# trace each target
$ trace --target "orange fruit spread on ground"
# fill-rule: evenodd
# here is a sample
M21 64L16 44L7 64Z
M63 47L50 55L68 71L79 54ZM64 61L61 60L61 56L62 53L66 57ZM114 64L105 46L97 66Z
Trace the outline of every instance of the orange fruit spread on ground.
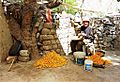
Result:
M104 60L98 55L96 54L89 57L89 59L90 59L95 63L93 64L98 64L103 65L104 64Z
M67 64L67 59L61 56L54 51L52 51L48 53L34 63L34 66L38 68L53 68L63 66L66 64Z
M88 59L92 60L94 64L102 65L105 64L103 65L110 64L111 64L112 61L108 59L106 59L106 60L102 58L100 54L96 53L93 55L88 57Z

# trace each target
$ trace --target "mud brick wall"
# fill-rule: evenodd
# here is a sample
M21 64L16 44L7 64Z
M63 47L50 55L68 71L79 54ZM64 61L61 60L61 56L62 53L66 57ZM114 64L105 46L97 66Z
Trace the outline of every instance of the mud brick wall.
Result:
M0 64L2 61L6 61L5 60L8 55L9 50L12 45L12 38L10 34L10 29L9 31L8 25L5 18L2 7L1 6L1 0L0 3Z

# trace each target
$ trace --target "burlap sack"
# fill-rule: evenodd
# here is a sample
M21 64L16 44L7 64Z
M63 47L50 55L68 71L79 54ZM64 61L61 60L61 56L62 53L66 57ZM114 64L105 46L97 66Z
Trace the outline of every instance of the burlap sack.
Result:
M56 23L53 23L53 27L56 31Z
M49 53L51 51L43 51L43 53L44 55Z
M46 35L50 38L48 39L51 40L55 39L53 35Z
M53 25L50 23L44 23L44 28L49 28L49 29L53 28Z
M51 29L50 31L52 35L55 35L56 33L55 29Z
M54 38L57 39L58 39L57 35L55 33Z
M65 53L64 52L60 52L60 55L65 55Z
M40 35L40 39L41 41L44 40L48 40L50 38L46 35Z
M43 41L43 45L46 45L44 46L52 44L50 40L48 41Z
M40 35L40 40L53 40L54 38L54 36L52 35Z
M56 43L59 44L60 44L60 42L57 38Z
M51 50L52 48L52 46L50 45L46 46L43 46L43 49L46 50Z
M59 46L57 47L61 49L62 48L61 44L56 44Z
M43 28L41 32L42 35L49 35L50 33L50 29L44 28Z
M47 35L40 35L39 41L42 41L44 36L44 39L46 37L47 39Z
M61 51L61 49L56 49L56 51L59 55Z
M52 44L57 44L56 41L57 40L51 40L51 44L54 45Z
M54 49L58 48L57 44L53 45L52 46L53 50Z

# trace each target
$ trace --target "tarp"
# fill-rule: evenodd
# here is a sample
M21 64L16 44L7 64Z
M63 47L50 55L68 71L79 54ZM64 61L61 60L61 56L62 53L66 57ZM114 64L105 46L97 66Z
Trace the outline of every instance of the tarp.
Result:
M102 12L104 14L111 13L118 12L118 9L120 9L120 2L116 2L118 1L116 0L76 0L81 2L80 3L79 5L78 3L79 9L81 5L80 5L82 1L83 1L82 8L83 9L95 11Z
M67 56L71 51L70 43L72 38L75 34L75 32L74 27L71 27L70 18L68 14L65 14L67 13L63 11L64 13L62 13L59 19L59 29L58 27L56 31L59 41L60 39L60 42L64 51Z

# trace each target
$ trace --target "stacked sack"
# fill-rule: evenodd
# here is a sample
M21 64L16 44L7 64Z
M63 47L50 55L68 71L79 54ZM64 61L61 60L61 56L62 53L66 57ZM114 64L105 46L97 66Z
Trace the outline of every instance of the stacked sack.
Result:
M44 22L43 27L40 34L39 43L41 43L42 44L40 48L40 50L42 50L44 54L48 53L49 51L53 50L62 55L64 55L64 52L59 40L58 39L57 34L56 36L56 32L55 25L50 23L45 23Z

